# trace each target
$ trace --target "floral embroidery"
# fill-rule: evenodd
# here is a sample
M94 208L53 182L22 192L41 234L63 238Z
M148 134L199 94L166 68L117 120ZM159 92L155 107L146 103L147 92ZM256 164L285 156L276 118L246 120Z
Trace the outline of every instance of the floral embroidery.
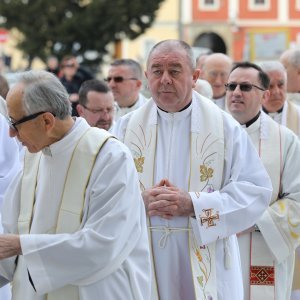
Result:
M200 271L201 275L197 277L197 281L200 286L201 290L203 294L203 299L209 300L212 299L208 291L206 291L206 287L211 274L212 262L212 260L210 252L209 247L198 247L194 236L193 238L193 243L192 245L194 254L195 254Z
M200 178L201 182L207 181L211 178L213 177L213 173L214 171L213 169L208 167L205 165L200 165L200 174L201 174Z
M142 173L143 173L143 167L145 158L141 156L140 157L134 158L134 162L136 167L137 172Z

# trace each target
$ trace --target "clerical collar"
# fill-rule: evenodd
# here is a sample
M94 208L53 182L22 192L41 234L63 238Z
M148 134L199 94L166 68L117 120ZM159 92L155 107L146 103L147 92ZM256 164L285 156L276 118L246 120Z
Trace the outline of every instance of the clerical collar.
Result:
M136 106L137 101L138 103L139 97L132 105L126 106L119 106L120 109L129 109L133 107L135 104Z
M242 125L245 126L247 128L253 124L259 117L261 112L259 111L257 115L253 118L244 124Z
M177 112L181 112L187 109L192 103L192 101L190 101L186 106L179 111ZM163 109L158 106L158 108L162 111L166 113L170 113L169 112Z
M280 114L281 112L282 114L283 108L285 106L281 106L283 107L279 109L276 113ZM266 114L270 114L270 112L268 112L263 106L262 109Z

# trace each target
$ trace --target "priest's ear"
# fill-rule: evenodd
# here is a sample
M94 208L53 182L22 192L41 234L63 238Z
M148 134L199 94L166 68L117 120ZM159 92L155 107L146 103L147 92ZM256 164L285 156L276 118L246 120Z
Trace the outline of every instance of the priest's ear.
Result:
M265 90L263 93L262 100L261 99L261 104L264 104L268 102L270 95L270 91L269 90Z
M42 125L46 132L47 131L48 131L54 127L55 123L55 116L50 112L45 112L42 116L42 120L43 124Z

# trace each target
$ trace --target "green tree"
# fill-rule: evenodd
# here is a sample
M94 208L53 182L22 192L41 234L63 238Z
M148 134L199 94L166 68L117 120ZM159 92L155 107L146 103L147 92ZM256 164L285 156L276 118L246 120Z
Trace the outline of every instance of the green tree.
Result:
M126 38L133 39L144 33L146 29L150 27L154 20L160 4L164 0L152 0L148 1L138 0L24 0L0 0L0 13L2 22L0 26L9 29L15 28L22 33L24 38L18 44L18 48L28 55L29 65L35 56L43 60L52 53L60 58L64 55L68 54L81 55L86 58L87 51L95 51L97 58L94 62L99 62L106 51L106 46L111 42L117 41Z

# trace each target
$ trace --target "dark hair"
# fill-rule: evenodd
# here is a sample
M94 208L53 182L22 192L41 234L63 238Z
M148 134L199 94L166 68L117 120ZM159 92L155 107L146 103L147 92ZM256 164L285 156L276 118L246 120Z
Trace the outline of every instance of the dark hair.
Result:
M251 68L256 69L258 72L258 79L260 83L264 89L268 89L269 87L270 81L269 77L266 72L263 71L262 68L255 64L250 62L236 62L238 63L234 63L234 65L230 73L236 69L238 68L242 68L246 69Z
M92 79L83 82L79 90L79 104L80 104L84 106L87 104L87 95L89 91L94 91L102 93L107 93L110 91L111 91L107 84L104 81L96 79Z
M140 80L142 80L143 72L141 67L139 63L136 61L132 59L118 59L111 63L111 66L116 66L125 65L129 67L133 73L133 76Z

